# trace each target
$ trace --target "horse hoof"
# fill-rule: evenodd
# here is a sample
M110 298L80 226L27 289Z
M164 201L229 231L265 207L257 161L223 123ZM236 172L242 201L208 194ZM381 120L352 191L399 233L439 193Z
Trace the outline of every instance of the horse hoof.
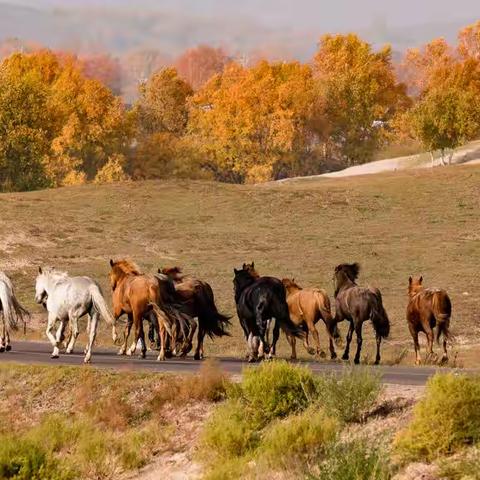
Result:
M315 355L316 352L314 348L310 347L307 350L308 354L313 355Z
M197 353L195 353L194 358L194 360L201 360L201 355ZM249 360L250 362L250 359Z
M64 352L67 354L72 354L73 352L73 350L68 350L68 349Z
M360 364L360 359L355 358L354 360L354 364L356 365Z
M421 360L416 360L415 363L416 367L417 366L421 365Z
M141 352L139 356L139 358L144 359L146 358L146 352Z
M343 355L342 358L342 360L348 361L349 360L349 356L347 355Z
M1 346L3 347L0 347L0 353L3 353L5 351L5 347Z
M58 359L59 357L59 355L57 354L52 354L51 357L51 359Z
M448 357L444 356L441 358L440 365L444 365L448 363Z
M326 353L323 351L321 351L318 355L319 358L324 359L326 358Z
M123 350L119 350L117 353L118 356L126 355L126 352Z
M333 360L337 359L337 354L335 353L331 353L331 359Z
M7 345L5 348L5 351L11 351L12 348L11 345Z
M88 364L91 363L91 359L89 358L85 358L84 360L84 364Z

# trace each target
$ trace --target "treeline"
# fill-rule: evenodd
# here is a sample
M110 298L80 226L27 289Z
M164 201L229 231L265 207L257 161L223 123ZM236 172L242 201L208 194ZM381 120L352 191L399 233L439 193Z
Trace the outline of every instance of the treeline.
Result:
M189 51L186 72L174 67L161 68L140 85L138 100L128 109L114 91L88 72L85 62L75 56L43 50L11 54L0 64L0 190L26 190L82 183L173 177L204 178L236 183L265 181L289 176L311 174L369 161L385 148L416 148L439 153L445 162L455 148L480 134L480 22L460 31L457 46L450 46L440 38L421 48L408 51L399 64L394 64L390 47L386 46L378 51L355 35L327 35L322 37L314 57L310 63L258 61L255 65L246 66L230 60L221 50L202 47ZM204 68L187 70L199 61Z

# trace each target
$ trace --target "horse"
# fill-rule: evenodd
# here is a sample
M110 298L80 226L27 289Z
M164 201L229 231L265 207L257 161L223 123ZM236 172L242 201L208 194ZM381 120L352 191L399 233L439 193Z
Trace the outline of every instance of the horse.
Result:
M271 359L276 353L276 345L279 337L280 327L288 334L297 337L302 337L304 334L300 328L293 324L290 318L286 298L285 290L281 281L273 277L264 277L256 278L246 268L238 269L234 268L234 291L237 314L248 345L248 362L254 362L258 359L260 347ZM268 344L265 337L269 321L275 317L275 324L273 330L273 338L272 345Z
M406 313L409 330L413 338L416 358L415 364L419 365L421 362L420 349L418 339L419 332L424 332L427 337L427 360L434 356L433 348L434 334L433 328L436 328L436 339L438 344L443 336L443 350L442 363L448 362L447 345L447 341L450 337L449 326L452 309L451 301L446 291L441 289L433 288L426 288L422 285L423 277L421 276L417 279L409 278L408 294L409 300Z
M16 330L18 327L18 322L21 321L25 324L26 319L30 314L19 302L15 295L14 287L10 279L5 273L0 271L0 316L2 321L2 325L0 333L0 352L9 351L11 350L10 335L11 330Z
M71 335L66 350L67 355L72 353L79 333L78 321L81 316L88 315L88 327L89 339L85 351L84 363L90 363L92 348L96 335L99 317L102 316L112 327L112 338L116 341L115 321L106 304L99 286L95 281L88 277L84 276L71 277L65 272L58 271L52 268L45 268L39 267L35 290L35 301L45 306L48 312L48 318L46 334L53 347L51 358L59 358L59 347L64 335L66 325L70 320L71 328ZM58 320L60 323L55 336L53 331Z
M338 331L332 317L330 300L326 291L318 288L308 288L304 289L295 283L294 279L284 278L282 282L285 288L287 297L287 302L291 319L294 324L298 326L302 326L306 332L304 341L304 345L308 353L320 357L323 352L321 352L319 335L315 325L320 318L324 321L329 339L329 347L332 360L337 357L334 346L334 338L338 336ZM292 348L291 359L296 359L296 340L294 336L286 336ZM316 348L310 347L308 340L310 333L313 337L315 342Z
M337 324L347 318L350 323L346 341L346 347L342 359L349 360L349 350L354 330L357 337L357 349L354 360L354 364L359 364L362 344L362 330L363 324L366 320L370 319L373 325L376 336L376 353L375 364L380 364L380 347L382 338L387 338L390 330L390 324L388 316L384 308L380 290L370 287L366 288L358 286L356 282L360 270L360 266L357 262L352 264L341 264L336 267L334 272L336 312L334 321Z
M195 361L203 358L204 354L203 344L205 335L207 335L211 338L218 337L229 336L227 329L230 324L230 317L219 312L216 305L213 290L208 283L190 276L183 275L181 268L176 266L158 269L158 273L166 275L174 282L176 292L185 305L188 305L187 310L189 316L198 318L198 324L197 345L194 356ZM187 345L193 336L194 331L190 331L189 338L186 339ZM182 348L182 353L186 352Z

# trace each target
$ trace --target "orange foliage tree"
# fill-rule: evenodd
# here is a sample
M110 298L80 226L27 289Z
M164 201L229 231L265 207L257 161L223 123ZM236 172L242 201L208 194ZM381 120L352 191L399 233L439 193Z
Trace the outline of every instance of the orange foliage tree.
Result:
M229 59L224 50L220 48L216 48L206 45L199 45L201 46L189 49L180 56L175 62L175 66L179 74L196 90L202 86L214 75L222 72Z
M404 86L397 82L391 59L391 50L388 45L376 53L371 46L352 33L348 35L326 35L322 37L313 64L313 70L320 95L323 99L324 108L330 131L329 135L332 154L338 156L348 164L361 163L371 160L373 153L381 146L387 125L398 111L405 108L408 103Z

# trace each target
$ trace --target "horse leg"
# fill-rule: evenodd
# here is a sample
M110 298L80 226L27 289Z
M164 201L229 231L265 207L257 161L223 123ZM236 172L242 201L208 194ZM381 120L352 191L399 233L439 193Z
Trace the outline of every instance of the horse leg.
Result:
M316 347L315 355L320 358L325 358L325 353L321 350L319 334L314 323L309 321L308 326L309 330L313 337Z
M376 352L375 365L377 365L379 364L381 359L380 352L381 340L381 336L378 334L376 334Z
M350 321L349 329L347 334L346 341L346 347L342 357L343 360L348 360L349 358L349 353L350 345L353 335L354 328L353 321Z
M268 358L272 358L276 356L276 346L279 339L280 333L280 322L276 319L275 318L275 323L273 329L272 340L272 344L269 350L268 354Z
M415 326L409 323L409 329L414 343L415 357L415 365L420 365L421 363L421 359L419 342L418 337L419 333Z
M182 348L181 356L184 357L189 353L193 346L193 338L196 331L198 327L198 323L196 320L192 320L189 334L187 338L184 342L184 344Z
M427 361L433 360L435 357L435 355L433 351L434 335L433 331L430 327L426 330L427 342Z
M203 343L205 334L205 330L202 326L202 322L199 318L199 325L197 337L197 345L194 357L195 360L201 360L203 357Z
M159 334L160 342L160 351L158 357L157 356L157 361L164 361L166 358L166 352L165 354L166 348L166 339L167 333L163 325L159 325L158 334Z
M84 363L89 363L91 358L92 348L93 345L96 337L97 326L98 326L99 315L97 312L93 312L91 316L90 325L88 345L86 353L84 359Z
M287 340L289 343L291 347L291 355L290 359L292 360L296 360L297 359L296 348L296 338L292 335L287 334Z
M141 342L141 350L140 357L145 359L146 353L146 349L144 333L143 324L143 318L136 312L133 313L134 325L134 341L131 346L126 355L134 355L139 339Z
M128 340L131 330L133 323L133 316L130 312L128 315L127 313L127 322L125 327L124 336L124 340L122 345L118 353L118 355L126 355L127 350Z
M71 327L71 334L70 339L67 346L66 351L67 354L71 354L73 352L74 346L79 334L78 322L78 318L76 315L72 315L70 319ZM87 329L88 333L89 329Z
M362 322L358 322L355 326L355 330L357 339L357 350L354 359L354 363L358 365L360 362L360 357L363 340L362 335ZM378 347L380 346L377 343Z
M46 335L50 342L53 347L53 352L52 350L51 358L55 358L53 359L59 358L59 350L56 338L53 332L55 325L56 320L56 316L49 312L48 317Z
M6 322L2 313L0 313L2 320L2 325L0 339L0 353L5 351L6 349Z

